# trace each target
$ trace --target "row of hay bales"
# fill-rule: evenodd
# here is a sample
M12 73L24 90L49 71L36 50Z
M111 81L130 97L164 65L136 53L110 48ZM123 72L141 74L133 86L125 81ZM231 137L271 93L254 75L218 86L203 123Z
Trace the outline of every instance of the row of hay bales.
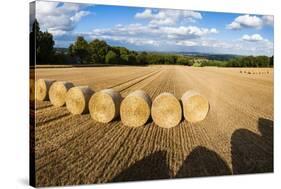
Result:
M40 101L50 100L53 105L58 107L66 105L66 108L73 114L83 114L89 112L92 118L98 122L107 123L119 117L120 117L123 124L130 127L138 127L146 124L151 117L155 124L161 127L166 128L174 127L179 124L182 119L182 116L189 122L195 123L203 120L207 116L209 109L209 103L207 99L198 93L193 91L189 91L185 92L179 101L173 94L165 92L157 96L153 102L150 97L145 91L139 90L134 91L124 98L120 94L120 93L112 89L106 89L96 92L87 86L74 86L74 84L70 82L40 79L36 81L35 87L36 99Z
M269 74L269 71L260 71L256 70L258 71L250 70L243 70L245 71L240 70L240 73L243 74L260 74L258 75L265 74Z

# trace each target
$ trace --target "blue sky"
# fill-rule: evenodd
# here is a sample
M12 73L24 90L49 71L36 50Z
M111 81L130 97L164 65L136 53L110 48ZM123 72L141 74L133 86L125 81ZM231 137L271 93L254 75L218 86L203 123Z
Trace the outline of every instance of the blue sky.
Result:
M55 47L67 47L74 42L77 36L82 35L89 41L98 38L106 41L109 45L124 46L132 50L145 51L182 51L189 52L194 51L208 53L217 53L251 55L273 55L273 17L268 15L238 14L199 11L147 8L82 4L41 1L36 1L36 17L43 31L47 30L54 35Z

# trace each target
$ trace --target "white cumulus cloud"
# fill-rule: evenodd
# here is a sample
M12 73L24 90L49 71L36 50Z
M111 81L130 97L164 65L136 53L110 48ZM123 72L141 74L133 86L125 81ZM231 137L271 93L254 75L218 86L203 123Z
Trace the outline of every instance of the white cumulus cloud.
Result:
M201 13L193 11L185 10L169 10L163 9L156 12L154 12L150 9L146 9L142 12L140 12L135 14L135 18L142 19L146 19L151 20L148 22L152 25L174 25L181 21L185 21L194 22L195 20L202 19L202 17Z
M121 25L116 25L115 27L102 29L93 29L91 33L87 35L93 38L110 38L116 40L124 40L128 41L131 37L135 42L141 41L136 39L150 39L154 41L161 40L159 41L168 40L166 39L177 41L181 40L194 39L213 34L217 34L218 30L214 28L202 28L194 26L157 26L137 24L130 24L125 26Z
M165 27L161 28L162 33L166 34L169 37L167 38L182 39L186 38L187 39L192 38L196 38L201 37L205 35L218 33L218 31L214 28L209 29L207 28L201 28L194 26L181 26L177 27Z
M264 24L270 25L273 26L274 21L274 17L270 15L266 15L262 17Z
M73 30L78 22L82 19L81 18L90 14L90 12L82 10L82 9L86 7L88 5L83 4L67 3L53 2L49 1L37 1L36 4L36 17L39 23L42 30L47 30L51 33L56 36L59 35L63 35Z
M247 15L243 15L235 18L234 21L227 25L228 30L229 29L233 29L235 30L245 28L255 28L260 29L263 25L263 21L260 17L256 16Z
M135 17L141 19L145 19L152 18L153 17L152 12L152 10L150 9L146 9L142 12L138 13L136 13Z
M260 41L264 40L262 36L258 34L249 35L245 34L246 35L243 35L241 39L245 41L254 42Z

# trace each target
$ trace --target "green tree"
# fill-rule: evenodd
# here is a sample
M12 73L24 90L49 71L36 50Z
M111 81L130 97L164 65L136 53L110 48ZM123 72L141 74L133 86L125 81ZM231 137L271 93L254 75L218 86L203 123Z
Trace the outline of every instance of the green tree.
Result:
M89 51L89 47L88 43L82 36L78 36L74 44L70 46L68 51L72 53L71 54L78 57L79 59L81 64L82 64L86 63L89 59L90 54Z
M36 43L37 49L37 59L38 63L45 63L49 64L52 63L54 56L54 51L53 47L55 43L53 39L53 38L52 34L51 34L46 31L47 32L40 32L37 34L38 38Z
M177 64L184 65L192 65L192 64L189 59L189 58L183 56L179 56L178 58L177 56L176 62Z
M144 65L148 63L147 60L147 53L145 52L140 52L142 53L138 53L137 57L136 55L137 64L140 65Z
M68 53L70 56L74 56L74 49L73 44L69 44L71 45L68 47Z
M40 30L39 24L36 19L35 20L32 25L32 29L29 35L29 42L30 42L29 46L30 50L29 49L30 55L30 65L35 65L35 55L37 51L36 40L37 42L37 34L39 34Z
M110 47L105 41L96 39L89 43L90 61L91 63L96 64L101 64L105 63L105 57L108 52L110 49Z
M105 63L108 64L117 64L118 62L118 57L116 53L113 51L111 50L106 54L105 59Z
M272 67L274 64L274 56L272 56L270 57L270 61L269 65Z
M256 62L258 67L269 67L270 65L270 58L266 56L257 56L256 58Z
M128 64L132 64L130 65L135 64L137 63L136 56L134 53L130 53L128 56Z
M123 47L118 47L115 49L119 52L120 56L120 60L121 62L119 63L124 64L130 64L132 60L128 60L133 57L130 56L130 52L127 48Z
M53 63L54 57L54 46L55 42L54 42L52 34L47 32L47 31L44 32L40 31L40 26L37 20L35 18L34 24L33 22L32 30L30 33L30 64L33 65L35 64L35 56L36 58L36 64L41 64L46 63L48 64ZM36 52L36 57L35 55Z

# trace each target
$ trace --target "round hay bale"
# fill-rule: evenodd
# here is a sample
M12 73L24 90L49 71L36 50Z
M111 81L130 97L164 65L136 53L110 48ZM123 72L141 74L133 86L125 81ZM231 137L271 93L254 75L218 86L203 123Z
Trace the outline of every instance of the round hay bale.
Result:
M65 100L67 92L70 88L74 87L74 84L70 82L62 81L57 81L52 84L49 91L49 98L52 104L55 106L59 107L64 105L65 104Z
M190 122L193 123L198 122L204 120L208 113L209 109L209 103L207 99L200 94L194 91L188 91L184 93L181 99L183 107L183 111L185 119Z
M92 89L87 86L77 86L79 87L74 87L69 89L66 95L66 106L69 111L73 114L80 114L87 113L88 111L88 103L90 99L90 98L94 92Z
M151 99L148 94L141 90L137 90L128 95L122 102L121 104L120 111L121 121L122 121L124 125L131 127L138 127L144 125L148 120L150 116L151 102L152 104Z
M40 101L44 101L49 99L49 95L48 94L50 87L55 80L39 79L38 79L35 84L35 95L36 99Z
M179 124L182 118L182 110L181 105L179 101L174 95L170 93L164 92L157 96L153 102L152 105L151 113L153 121L159 126L165 128L170 128L174 127Z
M34 79L30 79L29 81L30 95L29 93L30 97L30 101L34 101L35 99L35 83Z
M120 106L120 105L122 98L119 92L116 91L112 89L105 89L96 93L90 98L89 105L89 111L92 118L98 122L107 123L119 116Z

